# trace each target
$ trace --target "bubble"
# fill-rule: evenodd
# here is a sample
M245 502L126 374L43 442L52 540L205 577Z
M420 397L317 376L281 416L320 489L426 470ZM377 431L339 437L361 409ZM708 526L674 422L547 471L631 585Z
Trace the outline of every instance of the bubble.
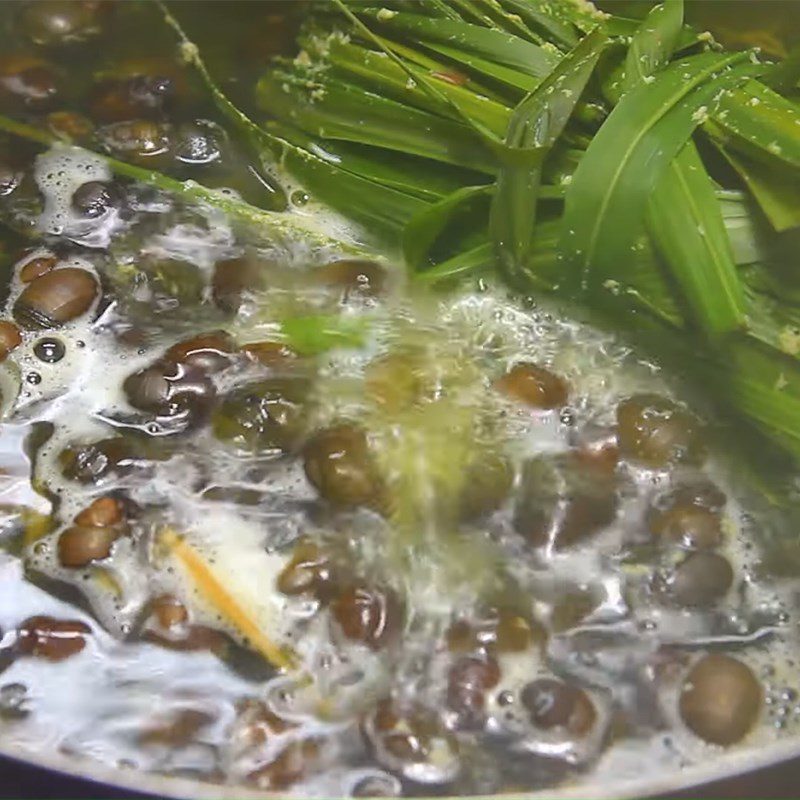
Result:
M26 706L28 695L27 687L21 683L11 683L0 686L0 716L9 719L18 719L26 716L30 713Z
M502 707L507 706L513 704L514 700L513 692L506 690L500 692L497 696L497 704Z
M34 353L38 359L46 363L56 363L64 357L66 350L63 342L59 339L50 337L46 337L37 341L33 348Z
M305 192L301 190L296 190L290 195L290 200L293 205L301 207L306 205L310 199L309 195Z
M375 773L363 776L354 783L349 793L353 798L368 797L396 797L400 795L401 791L401 784L397 778L387 773L375 772Z
M42 375L36 372L31 372L26 375L26 380L29 384L33 385L37 385L41 383L42 379Z
M59 235L65 232L86 245L106 247L111 237L111 226L106 224L98 226L94 221L85 219L72 208L73 194L86 182L109 182L113 176L105 159L81 148L58 144L36 157L34 168L34 177L44 199L44 206L36 226L44 233Z

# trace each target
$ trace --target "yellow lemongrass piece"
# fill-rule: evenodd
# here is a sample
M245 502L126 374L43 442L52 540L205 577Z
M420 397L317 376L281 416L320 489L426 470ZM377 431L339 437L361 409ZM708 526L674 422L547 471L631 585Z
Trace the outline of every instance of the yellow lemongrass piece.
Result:
M101 567L97 567L92 570L92 579L107 592L113 594L117 597L121 597L123 593L122 589L114 576L107 570Z
M24 542L26 546L34 543L52 531L54 526L52 517L29 508L22 508L19 512L24 528Z
M159 542L167 551L177 559L200 590L207 601L217 609L227 621L247 639L252 647L259 652L274 666L289 670L296 666L296 660L292 652L272 641L220 582L200 553L172 528L167 527L160 532Z

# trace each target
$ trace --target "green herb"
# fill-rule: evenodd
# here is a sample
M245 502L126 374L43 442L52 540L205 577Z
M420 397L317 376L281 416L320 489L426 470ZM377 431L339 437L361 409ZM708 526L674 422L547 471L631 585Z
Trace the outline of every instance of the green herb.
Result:
M531 249L535 224L537 203L542 176L542 163L550 150L562 134L607 42L607 38L599 29L587 36L558 64L529 97L522 101L512 115L506 136L506 144L513 148L537 148L540 152L539 164L504 164L499 171L491 210L490 227L501 268L513 283L519 284Z
M566 198L563 249L565 264L572 285L597 296L629 256L642 229L647 201L672 160L685 145L702 118L702 110L712 103L714 96L743 79L746 73L736 67L747 60L746 56L706 53L687 58L664 69L648 83L640 85L625 94L593 139L573 176Z
M739 175L775 230L780 232L800 227L800 189L796 175L777 165L759 163L726 148L720 148L720 151Z
M351 318L332 314L315 314L317 315L295 316L284 320L281 324L281 331L290 348L302 355L318 355L337 348L361 348L364 344L368 329L368 321L362 317Z
M633 37L626 56L624 68L624 89L628 90L637 86L667 65L676 47L683 28L683 0L667 0L663 4L657 5L652 9L645 21Z
M649 198L646 225L651 238L667 264L700 326L714 336L742 327L745 321L744 294L736 269L732 249L712 182L693 142L689 140L674 157ZM679 40L683 25L683 0L669 0L655 7L633 38L626 57L624 87L628 90L647 82L656 73L667 65Z

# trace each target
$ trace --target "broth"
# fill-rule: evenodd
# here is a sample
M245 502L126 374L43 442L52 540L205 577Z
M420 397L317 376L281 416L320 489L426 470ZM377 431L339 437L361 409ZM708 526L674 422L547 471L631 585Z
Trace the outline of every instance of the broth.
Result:
M629 342L599 330L553 302L515 298L495 281L437 294L410 285L392 251L374 259L295 237L271 238L218 211L139 183L115 180L105 160L69 144L30 149L4 141L2 215L7 268L0 389L3 512L0 593L0 722L5 740L32 755L54 751L119 767L312 796L458 795L525 791L639 775L684 769L730 746L757 747L798 733L796 576L777 578L765 567L761 546L775 520L732 463L711 409L682 382ZM282 207L278 184L287 188L288 215L315 231L359 246L368 234L324 207L281 171L261 172L242 143L218 121L189 72L164 57L174 46L156 33L152 7L72 2L76 42L65 42L45 24L56 3L1 6L6 35L70 76L45 107L23 85L46 82L48 64L6 65L3 103L26 118L79 131L106 151L267 207ZM288 30L283 5L247 4L253 30ZM225 5L197 4L197 27L223 25ZM265 63L260 51L238 73L241 82Z

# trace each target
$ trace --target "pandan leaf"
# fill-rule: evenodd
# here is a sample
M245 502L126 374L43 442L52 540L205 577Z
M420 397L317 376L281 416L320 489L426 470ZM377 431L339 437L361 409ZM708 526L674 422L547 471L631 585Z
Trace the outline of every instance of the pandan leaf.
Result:
M634 35L627 53L624 70L623 90L629 90L639 85L643 81L665 67L675 50L683 25L683 0L667 0L652 9L644 22Z
M315 315L297 316L284 320L281 324L281 330L289 347L302 355L308 356L320 354L336 348L359 348L364 346L368 329L368 321L363 317L350 318L335 314L317 314Z
M748 68L740 66L748 57L744 54L728 55L706 53L679 60L655 76L652 82L643 84L625 94L595 136L575 172L566 196L564 230L561 245L567 281L577 288L597 294L605 280L611 277L628 258L642 229L648 198L671 161L683 147L703 117L703 108L713 103L714 96L745 79Z
M423 209L410 219L403 231L403 252L407 265L413 270L421 269L427 254L441 232L460 209L477 198L487 196L492 187L482 186L468 186L457 190L433 204Z
M563 132L608 40L603 32L598 29L586 37L559 63L530 96L521 102L512 116L506 136L506 144L510 147L537 148L541 150L541 162L535 166L504 164L499 171L490 217L490 229L501 267L512 282L517 282L529 256L535 227L536 209L542 175L541 163Z
M775 230L781 232L793 228L800 227L800 183L797 176L777 165L762 163L749 159L743 155L721 147L721 152L741 178Z
M711 180L693 142L689 141L668 167L648 202L647 228L660 254L665 258L699 325L712 335L727 333L746 325L746 305L743 287L736 268L732 249Z
M783 164L796 171L800 169L800 106L764 85L761 81L753 79L723 95L708 131L711 136L727 144L729 148L766 162Z

